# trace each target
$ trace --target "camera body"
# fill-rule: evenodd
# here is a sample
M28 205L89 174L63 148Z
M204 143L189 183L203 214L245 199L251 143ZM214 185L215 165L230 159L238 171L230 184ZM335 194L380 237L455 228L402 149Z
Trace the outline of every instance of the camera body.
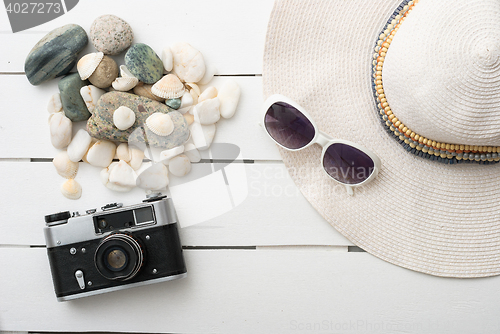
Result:
M57 301L63 301L149 284L186 277L187 273L179 237L176 212L171 199L158 195L144 201L140 204L124 207L116 203L105 205L99 213L96 209L88 210L86 215L74 213L72 217L68 211L45 216L46 224L44 231L47 246L47 250Z

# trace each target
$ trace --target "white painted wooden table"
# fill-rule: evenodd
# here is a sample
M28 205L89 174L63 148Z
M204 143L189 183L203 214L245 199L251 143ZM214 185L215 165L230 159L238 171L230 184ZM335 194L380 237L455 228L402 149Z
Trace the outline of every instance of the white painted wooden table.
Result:
M273 5L271 0L237 1L232 0L152 1L145 2L84 0L64 16L28 31L12 34L5 11L0 9L0 90L2 105L0 112L0 167L2 174L0 192L1 223L0 242L0 331L41 332L70 332L255 333L495 333L500 330L500 281L498 277L474 280L443 279L414 272L389 264L363 252L352 252L357 248L326 223L302 196L290 179L273 143L267 139L259 125L259 109L262 102L262 58L268 17ZM98 180L99 169L81 163L77 179L83 186L83 197L77 201L67 200L58 192L62 179L55 171L50 161L57 151L50 145L46 107L49 96L57 91L57 80L35 87L29 84L23 72L24 59L34 44L48 31L68 23L77 23L88 31L91 23L98 15L112 13L130 22L135 34L135 42L149 43L159 54L163 48L177 41L189 42L201 51L207 61L216 65L220 75L213 83L219 86L229 75L241 85L242 95L237 113L233 119L220 121L215 140L219 143L234 143L242 150L238 161L224 168L227 184L221 171L199 178L205 168L215 167L208 161L195 165L188 183L173 179L170 191L182 225L181 235L188 272L186 279L125 290L58 304L54 294L42 230L46 214L65 210L82 211L112 202L122 202L126 205L141 201L146 194L138 189L126 194L109 192ZM227 157L223 152L213 152L204 156L222 164ZM89 45L84 52L93 52Z

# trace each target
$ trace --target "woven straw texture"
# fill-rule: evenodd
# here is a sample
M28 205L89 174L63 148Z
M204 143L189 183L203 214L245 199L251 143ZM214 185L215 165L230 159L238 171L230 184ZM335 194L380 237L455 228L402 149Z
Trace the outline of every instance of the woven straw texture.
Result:
M382 166L377 179L355 190L354 196L348 196L344 188L327 177L321 169L320 160L321 150L317 145L298 152L280 151L289 173L306 198L325 219L352 242L379 258L403 267L433 275L449 277L482 277L500 274L500 166L468 164L446 165L426 160L408 153L384 131L377 113L371 86L371 74L373 47L385 24L400 2L395 0L319 0L276 1L269 22L264 58L263 79L265 97L277 93L290 97L307 109L321 130L334 137L356 142L375 152L381 158ZM465 1L438 0L451 6ZM421 0L417 7L437 0Z

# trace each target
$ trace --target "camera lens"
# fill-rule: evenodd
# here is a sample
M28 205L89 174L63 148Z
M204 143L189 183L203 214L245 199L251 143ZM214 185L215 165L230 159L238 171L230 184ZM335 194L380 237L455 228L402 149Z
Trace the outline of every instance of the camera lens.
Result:
M95 253L94 260L96 267L101 275L106 278L112 280L127 280L132 278L139 272L144 260L141 245L132 236L124 233L116 233L110 235L103 239L97 248Z
M99 228L103 229L107 227L107 223L105 219L99 219L98 223L99 227Z

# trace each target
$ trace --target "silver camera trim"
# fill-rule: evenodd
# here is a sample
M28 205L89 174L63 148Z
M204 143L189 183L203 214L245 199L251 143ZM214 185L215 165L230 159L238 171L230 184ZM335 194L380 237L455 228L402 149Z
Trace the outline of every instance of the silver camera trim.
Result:
M44 228L44 232L47 248L59 247L79 242L90 240L103 238L112 232L108 232L97 235L94 229L93 217L111 213L131 210L139 208L152 207L155 220L157 221L153 224L143 224L129 228L119 229L115 231L126 231L131 232L155 226L159 226L173 224L178 222L178 220L172 200L169 197L158 201L147 203L143 203L94 213L70 218L66 221L56 222L52 223Z

